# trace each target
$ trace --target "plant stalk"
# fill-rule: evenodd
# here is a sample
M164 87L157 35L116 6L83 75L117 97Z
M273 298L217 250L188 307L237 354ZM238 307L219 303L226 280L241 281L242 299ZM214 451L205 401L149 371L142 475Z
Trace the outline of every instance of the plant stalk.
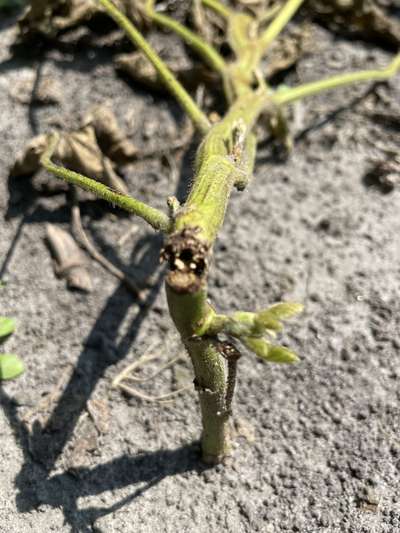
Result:
M235 374L231 372L227 375L223 351L216 335L210 336L198 336L216 314L207 300L207 282L208 268L213 246L217 233L223 222L228 200L233 187L244 173L251 173L254 163L255 149L252 129L258 117L265 109L269 100L265 92L255 91L238 99L221 122L213 126L199 148L197 157L195 178L187 200L176 215L173 231L166 243L162 257L169 262L170 270L166 279L166 291L170 313L193 364L195 376L195 386L199 394L203 428L201 441L203 461L214 464L222 461L229 451L229 431L228 422L234 386Z
M180 333L183 342L192 362L195 375L194 385L199 395L202 419L202 428L201 444L203 461L210 464L216 464L222 461L229 451L230 446L229 437L228 417L226 411L226 380L224 360L218 348L218 344L214 338L200 338L195 336L196 329L213 311L207 300L207 291L203 288L193 294L178 294L166 283L166 290L170 313L176 327Z

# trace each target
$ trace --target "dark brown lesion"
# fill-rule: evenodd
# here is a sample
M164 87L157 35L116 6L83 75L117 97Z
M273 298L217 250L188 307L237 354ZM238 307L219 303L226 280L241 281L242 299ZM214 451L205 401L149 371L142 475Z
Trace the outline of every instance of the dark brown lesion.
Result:
M168 262L169 268L169 272L167 276L167 284L174 290L179 293L193 293L198 291L203 285L206 279L208 268L211 249L209 245L199 238L200 228L186 228L170 235L161 253L161 260Z
M218 342L217 346L218 350L223 357L227 360L227 368L228 372L226 385L225 402L225 406L224 413L227 418L231 416L232 412L232 402L235 390L237 370L237 363L240 357L241 357L241 353L234 344L228 341Z

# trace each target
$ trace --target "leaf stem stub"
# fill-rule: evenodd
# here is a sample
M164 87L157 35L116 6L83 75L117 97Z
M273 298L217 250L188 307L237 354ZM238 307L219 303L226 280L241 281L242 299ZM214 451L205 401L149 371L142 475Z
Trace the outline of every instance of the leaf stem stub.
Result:
M201 228L186 228L170 235L165 246L161 252L161 260L168 262L170 271L167 276L167 284L176 292L182 294L191 294L196 292L201 289L206 282L206 278L208 270L210 250L210 246L198 237Z

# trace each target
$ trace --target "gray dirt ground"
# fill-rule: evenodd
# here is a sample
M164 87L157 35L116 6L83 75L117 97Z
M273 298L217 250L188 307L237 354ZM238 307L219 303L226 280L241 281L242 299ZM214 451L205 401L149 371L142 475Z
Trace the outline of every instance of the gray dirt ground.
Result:
M121 122L139 146L157 146L180 137L177 106L117 78L110 63L112 52L99 46L63 47L43 55L9 51L14 38L13 17L0 20L0 264L7 286L0 291L0 313L17 317L18 330L5 347L22 355L28 370L22 378L0 386L0 529L1 533L84 532L289 532L316 533L362 532L387 533L400 531L399 475L400 459L399 422L400 188L386 194L364 183L370 157L382 155L374 145L398 146L400 76L364 97L366 86L346 89L307 100L295 112L294 128L298 139L290 160L281 164L267 146L261 147L255 178L246 192L234 194L216 250L210 296L220 310L256 309L281 299L300 300L307 306L304 316L288 328L287 341L301 354L302 362L295 367L268 366L249 354L241 359L235 407L236 444L230 465L206 470L198 460L199 416L196 396L193 391L164 406L128 399L110 387L115 375L151 347L166 358L180 352L168 315L157 262L161 241L139 221L132 221L93 201L84 204L84 222L106 256L143 278L151 273L153 281L146 308L141 310L128 292L97 265L92 263L95 290L88 296L67 291L63 280L56 279L44 240L44 225L50 221L68 229L69 214L64 195L36 196L27 179L8 184L8 171L17 154L32 135L58 125L72 127L94 102L110 101ZM304 56L289 81L308 81L329 73L386 63L391 55L365 43L347 41L314 27L315 51ZM183 175L181 182L159 158L138 162L126 170L130 191L162 208L165 196L187 187L183 179L190 177L191 155L184 154L177 164ZM50 76L58 82L63 96L58 106L37 106L18 103L18 95L39 76ZM166 391L191 380L190 368L185 360L144 389L149 393ZM375 111L397 115L397 127L370 117ZM138 229L122 250L116 242L135 222Z

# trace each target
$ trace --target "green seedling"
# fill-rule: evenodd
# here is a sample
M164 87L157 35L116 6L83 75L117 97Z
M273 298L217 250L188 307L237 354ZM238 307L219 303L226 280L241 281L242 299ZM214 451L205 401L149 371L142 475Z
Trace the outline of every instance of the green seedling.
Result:
M17 355L13 354L0 354L0 381L5 380L13 379L19 376L24 372L24 366L21 360ZM15 320L12 318L0 317L0 343L4 341L7 337L13 333L15 329Z
M385 68L347 73L295 87L282 86L275 90L267 84L262 74L261 60L267 55L271 45L301 6L303 0L288 0L280 9L268 14L251 15L234 9L216 0L201 0L202 9L211 9L223 22L234 59L226 60L215 47L193 31L170 17L158 12L152 0L146 1L143 7L148 20L179 35L219 77L226 101L226 114L214 125L142 35L110 0L96 1L125 32L132 42L150 61L165 86L181 105L202 138L198 148L191 188L185 202L181 206L174 197L167 199L168 211L163 212L129 196L121 195L92 179L57 165L51 160L59 138L55 132L49 136L47 149L41 160L43 166L54 175L82 188L142 218L166 237L161 257L169 266L165 284L170 314L193 364L195 378L194 383L199 396L203 428L201 440L203 461L217 464L229 453L229 422L236 375L236 363L241 354L236 346L237 342L262 359L274 363L294 363L299 359L291 350L276 343L274 336L283 329L282 321L301 311L301 304L281 303L254 313L240 311L227 316L217 314L208 299L207 282L213 245L223 222L232 188L243 190L248 184L252 175L256 156L256 125L262 119L284 125L284 111L289 104L324 91L356 83L388 79L400 69L400 54Z

